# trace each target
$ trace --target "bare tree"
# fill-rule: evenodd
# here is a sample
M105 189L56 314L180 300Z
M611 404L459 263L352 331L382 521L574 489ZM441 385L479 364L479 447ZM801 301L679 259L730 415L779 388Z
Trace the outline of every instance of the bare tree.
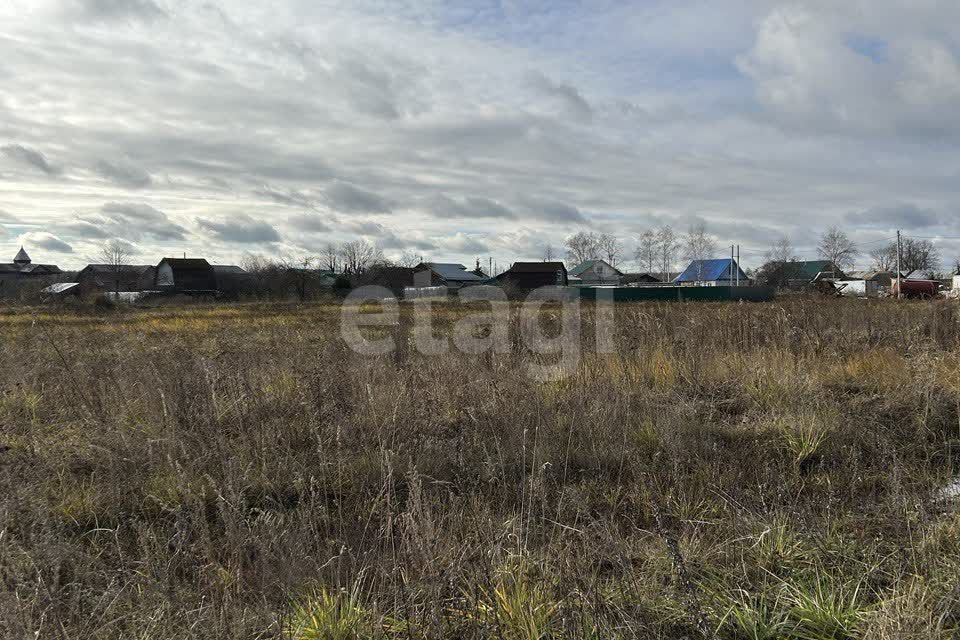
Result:
M842 269L848 269L852 267L859 250L854 242L840 229L834 226L827 230L821 237L818 249L819 255L830 262L836 267Z
M657 245L657 251L661 270L665 277L669 278L669 275L673 270L676 263L677 253L680 248L680 241L675 231L669 225L665 225L658 230L656 235Z
M130 245L120 240L114 239L105 244L101 249L99 253L99 259L101 263L108 266L111 277L114 282L114 290L117 295L120 291L120 285L124 272L129 264L130 258L134 255Z
M620 259L623 249L622 243L613 235L608 233L603 233L596 237L597 241L597 252L599 256L612 266L616 266Z
M254 289L257 295L263 295L271 291L272 285L281 269L281 264L268 259L260 254L249 253L245 253L241 261L240 266L248 273L252 280Z
M240 265L246 272L253 274L265 270L271 264L265 257L260 254L246 252L241 258Z
M649 273L653 273L658 257L658 244L656 231L651 230L647 230L641 236L638 244L635 250L634 259L641 269L645 269Z
M712 236L707 232L705 223L701 222L693 223L689 228L684 240L685 248L685 257L692 263L696 262L697 266L697 279L702 281L703 275L703 261L711 258L716 251L716 243Z
M941 257L939 251L931 241L923 239L903 238L901 242L900 253L900 269L907 277L918 271L933 271L941 265ZM897 242L892 242L875 250L870 253L874 265L878 270L894 271L897 266Z
M564 245L567 251L567 257L570 262L576 265L588 260L597 259L599 256L600 249L598 236L591 232L581 231L565 239Z
M783 235L775 241L766 254L766 260L771 263L782 264L798 260L790 239L785 235Z
M894 242L875 249L869 253L873 263L873 267L880 271L892 271L896 268L897 252L896 243Z
M322 251L321 258L325 269L333 273L337 273L339 264L339 260L341 253L339 247L332 243L327 243Z
M901 269L908 277L914 273L919 271L931 273L937 270L941 264L940 252L930 240L910 238L904 238L901 242L901 254L900 261Z
M786 235L782 235L772 245L765 255L766 261L755 273L755 279L762 284L779 288L789 286L791 279L796 278L796 269L790 263L797 261L793 246L789 239Z
M548 243L544 248L543 262L552 262L554 259L554 250L551 244Z
M355 275L359 275L375 264L384 262L385 260L380 249L371 243L363 239L359 239L341 244L339 253L344 272Z
M417 266L423 261L420 255L410 250L404 250L395 261L398 266L410 268Z
M309 282L316 277L316 273L312 269L313 265L317 259L309 256L304 256L297 261L297 267L288 269L290 275L293 282L298 299L302 302L306 300Z

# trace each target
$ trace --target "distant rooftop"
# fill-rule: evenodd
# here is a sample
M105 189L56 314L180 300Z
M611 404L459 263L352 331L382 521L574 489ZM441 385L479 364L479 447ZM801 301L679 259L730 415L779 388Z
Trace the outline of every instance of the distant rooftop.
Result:
M466 266L456 263L441 263L429 262L424 264L446 280L449 281L479 282L484 280L484 278L472 272L467 270Z
M598 264L605 264L613 269L617 272L622 274L622 272L614 266L604 260L598 259L591 259L583 262L569 270L569 273L575 276L579 276L586 272Z
M731 258L695 260L673 281L678 282L702 282L736 279L736 273L733 269L734 265L739 270L741 280L748 280L747 276Z
M515 262L508 271L516 273L554 273L559 270L566 270L562 262L552 261L546 262Z

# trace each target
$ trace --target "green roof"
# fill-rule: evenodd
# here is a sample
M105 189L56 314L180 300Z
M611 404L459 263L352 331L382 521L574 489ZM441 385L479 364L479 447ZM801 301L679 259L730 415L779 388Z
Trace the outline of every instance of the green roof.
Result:
M591 259L583 262L569 270L569 275L577 276L581 275L594 266L599 263L603 263L606 264L619 273L619 270L603 260L597 259Z
M810 261L797 261L784 263L791 270L790 277L798 279L812 279L816 277L818 273L826 271L833 271L834 269L831 262L827 260L814 260Z

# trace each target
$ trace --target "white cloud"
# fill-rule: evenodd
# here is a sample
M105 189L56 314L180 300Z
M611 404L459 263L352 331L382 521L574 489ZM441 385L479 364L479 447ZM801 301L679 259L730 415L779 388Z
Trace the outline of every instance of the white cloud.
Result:
M810 130L849 134L923 136L947 134L955 138L959 132L955 114L960 105L960 61L956 47L943 38L935 22L913 30L901 28L869 33L866 39L874 43L876 51L859 50L852 35L863 37L858 22L842 10L804 8L801 4L775 8L759 22L755 43L750 50L737 59L738 68L754 81L758 97L777 116Z
M178 249L229 259L261 243L293 253L362 235L397 250L414 247L438 260L470 262L481 247L501 263L540 257L543 247L584 226L633 235L652 225L704 217L723 244L740 241L762 252L764 242L785 231L808 253L817 230L841 220L865 237L883 233L876 220L924 224L925 233L949 235L960 190L960 160L952 150L960 132L960 35L946 27L960 20L960 4L938 0L873 2L656 0L642 5L605 0L589 3L476 3L357 0L351 3L146 0L9 0L0 6L4 98L0 104L0 208L20 219L11 236L34 224L76 248L75 256L107 238L124 237L138 244L145 258Z
M36 150L17 144L0 145L0 151L12 160L34 168L48 175L56 175L60 173L60 169L52 165L48 160L44 154Z
M73 252L72 246L55 235L47 232L29 232L19 236L18 243L22 246L41 249L48 252L64 254L68 254Z
M99 160L95 166L95 171L102 176L122 186L132 188L143 188L151 185L152 181L151 175L135 164L127 160Z
M198 226L210 233L217 239L227 242L242 244L259 244L279 242L282 238L273 226L265 222L257 220L246 214L239 214L226 218L214 220L203 218L197 220Z

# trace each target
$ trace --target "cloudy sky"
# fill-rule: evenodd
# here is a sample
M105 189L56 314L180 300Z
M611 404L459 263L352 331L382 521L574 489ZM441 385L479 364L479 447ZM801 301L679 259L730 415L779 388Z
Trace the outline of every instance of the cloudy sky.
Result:
M740 242L747 265L756 264L771 241L786 232L802 256L815 258L816 235L834 223L846 229L868 250L900 228L912 236L936 238L948 260L960 255L960 231L960 3L955 0L812 0L796 2L745 0L273 0L3 0L0 10L0 250L11 257L22 242L36 260L75 268L91 260L106 240L119 237L134 246L145 263L184 253L235 263L246 253L295 257L318 253L325 243L364 237L394 256L405 250L439 261L536 259L578 229L617 233L629 248L648 227L668 223L682 229L702 219L721 245Z

